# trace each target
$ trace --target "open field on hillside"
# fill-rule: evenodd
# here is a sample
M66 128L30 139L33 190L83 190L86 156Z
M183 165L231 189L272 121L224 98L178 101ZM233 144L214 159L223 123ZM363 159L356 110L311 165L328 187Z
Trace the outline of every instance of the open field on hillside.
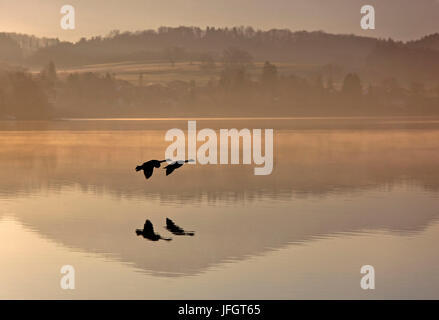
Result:
M211 79L218 79L222 69L222 65L218 62L215 67L210 70L203 70L199 62L189 63L191 62L178 62L173 65L168 62L148 62L146 63L125 61L127 62L87 65L70 68L59 68L58 71L61 77L71 73L81 73L90 72L102 74L108 73L112 74L118 79L125 80L137 85L141 83L145 85L152 83L158 83L165 84L175 80L188 81L195 81L198 85L207 83ZM287 76L293 74L298 76L317 77L322 71L322 66L314 65L300 65L288 63L275 63L278 68L279 74ZM252 78L256 79L261 75L264 62L255 62L249 69L249 73ZM39 70L33 70L34 73ZM139 80L142 76L142 81Z

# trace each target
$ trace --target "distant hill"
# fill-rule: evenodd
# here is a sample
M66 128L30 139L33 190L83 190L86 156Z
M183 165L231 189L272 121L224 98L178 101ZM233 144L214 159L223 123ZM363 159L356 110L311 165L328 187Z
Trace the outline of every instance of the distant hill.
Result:
M319 31L315 32L280 30L259 31L250 27L244 28L210 28L202 29L194 27L183 27L173 28L163 27L156 30L148 30L134 33L126 32L122 33L115 31L105 37L94 37L90 39L82 39L74 44L66 42L40 49L29 59L29 63L40 65L52 59L57 65L66 66L134 60L164 60L187 61L198 60L207 53L212 55L215 59L220 59L222 52L229 47L235 47L247 51L257 60L285 61L309 64L325 64L332 63L359 66L368 54L380 40L372 38L349 35L334 35Z
M430 49L434 50L439 51L439 33L435 33L435 34L428 35L418 40L408 42L407 45L413 48L419 48Z
M287 62L302 65L339 65L345 72L355 71L370 79L396 77L405 82L418 81L439 81L439 34L433 34L407 43L361 36L340 34L331 34L320 31L311 32L274 29L266 31L256 30L250 27L218 28L208 27L204 29L196 27L162 27L156 30L148 30L136 32L126 32L114 31L103 37L99 36L74 42L62 42L57 39L40 38L16 34L0 34L0 61L20 63L27 66L40 67L52 61L59 67L64 67L132 61L151 62L200 62L211 61L222 62L224 50L233 47L249 53L255 61Z

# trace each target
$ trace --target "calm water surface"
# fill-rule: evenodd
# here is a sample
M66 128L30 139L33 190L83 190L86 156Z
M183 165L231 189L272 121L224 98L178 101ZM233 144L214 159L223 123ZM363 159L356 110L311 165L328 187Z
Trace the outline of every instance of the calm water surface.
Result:
M184 129L188 123L177 119L170 121L98 121L4 122L0 124L0 298L90 298L173 299L184 298L207 299L230 298L234 299L359 298L439 298L439 122L435 119L334 119L198 120L198 128L275 128L275 153L273 174L266 176L253 176L253 165L188 165L168 177L157 171L149 182L134 167L149 159L161 159L168 144L164 139L166 130L176 127ZM174 237L172 242L152 242L136 236L135 229L142 228L145 219L151 219L158 233L169 236L164 227L166 216L189 230L197 231L194 237ZM360 267L367 264L374 265L376 273L376 291L365 291L360 288ZM66 291L60 289L60 267L69 264L76 268L76 290Z

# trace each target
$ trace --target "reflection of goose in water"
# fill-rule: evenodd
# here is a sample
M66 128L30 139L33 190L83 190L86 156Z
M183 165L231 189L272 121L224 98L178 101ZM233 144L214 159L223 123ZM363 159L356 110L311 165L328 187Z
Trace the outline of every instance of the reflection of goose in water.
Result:
M195 233L192 231L186 231L175 224L171 219L167 218L166 219L166 229L175 235L183 235L194 236Z
M144 225L144 229L143 230L139 229L136 229L136 233L139 237L141 235L146 239L153 241L164 240L169 241L173 239L169 238L162 238L158 233L157 235L154 231L153 224L149 221L151 220L146 220L146 221Z
M162 163L168 161L169 159L165 160L160 160L162 161L156 160L151 160L146 162L141 165L136 167L136 171L138 171L143 170L146 179L150 178L152 176L154 168L160 168L161 164Z
M166 166L164 169L166 169L166 176L167 176L173 172L175 170L179 168L184 164L190 162L194 162L194 160L181 160L174 162Z

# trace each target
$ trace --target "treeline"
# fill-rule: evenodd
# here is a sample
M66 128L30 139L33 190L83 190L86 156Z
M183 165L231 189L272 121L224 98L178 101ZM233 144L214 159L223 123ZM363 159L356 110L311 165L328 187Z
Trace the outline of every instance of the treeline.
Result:
M53 116L53 105L50 104L48 95L51 89L46 80L41 77L35 78L30 74L23 71L4 71L0 73L0 120L13 120L17 119L26 120L49 119Z
M423 37L420 39L407 42L407 46L410 47L415 48L432 49L438 51L439 49L439 33L435 33L433 34L427 35Z
M39 38L39 37L22 34L14 33L0 33L0 61L9 63L22 64L28 62L29 57L40 49L57 45L61 42L57 39L47 38Z
M362 74L369 78L382 79L389 76L409 82L414 80L432 83L439 81L439 51L411 45L407 45L389 40L378 43L367 57L365 67L361 69Z
M252 58L241 51L236 52L231 49L224 52L223 61L219 78L210 80L207 84L198 84L194 81L171 81L167 85L157 84L142 85L140 80L138 85L115 78L112 74L83 73L71 74L62 79L58 78L53 64L49 64L34 80L52 103L51 115L58 118L79 117L177 117L204 116L208 117L223 116L345 116L418 116L439 115L439 85L427 86L422 83L414 81L408 86L404 86L393 77L376 84L365 83L356 73L347 73L340 82L336 82L329 76L318 76L311 78L280 74L275 64L266 62L257 78L251 77L248 72ZM36 107L33 102L29 100L29 106Z
M280 75L275 64L266 62L257 79L250 77L248 71L252 59L243 52L225 52L219 79L213 79L206 84L198 84L194 81L172 81L167 84L136 85L116 78L112 74L81 73L71 74L62 78L58 77L54 63L48 64L39 74L33 75L20 71L4 72L0 74L0 119L40 119L80 117L167 117L264 116L393 116L398 115L415 116L439 115L439 85L428 87L418 82L413 82L407 87L402 85L394 78L389 78L378 84L370 84L362 81L356 73L347 73L339 84L329 76L319 76L312 78L306 78L293 75Z

